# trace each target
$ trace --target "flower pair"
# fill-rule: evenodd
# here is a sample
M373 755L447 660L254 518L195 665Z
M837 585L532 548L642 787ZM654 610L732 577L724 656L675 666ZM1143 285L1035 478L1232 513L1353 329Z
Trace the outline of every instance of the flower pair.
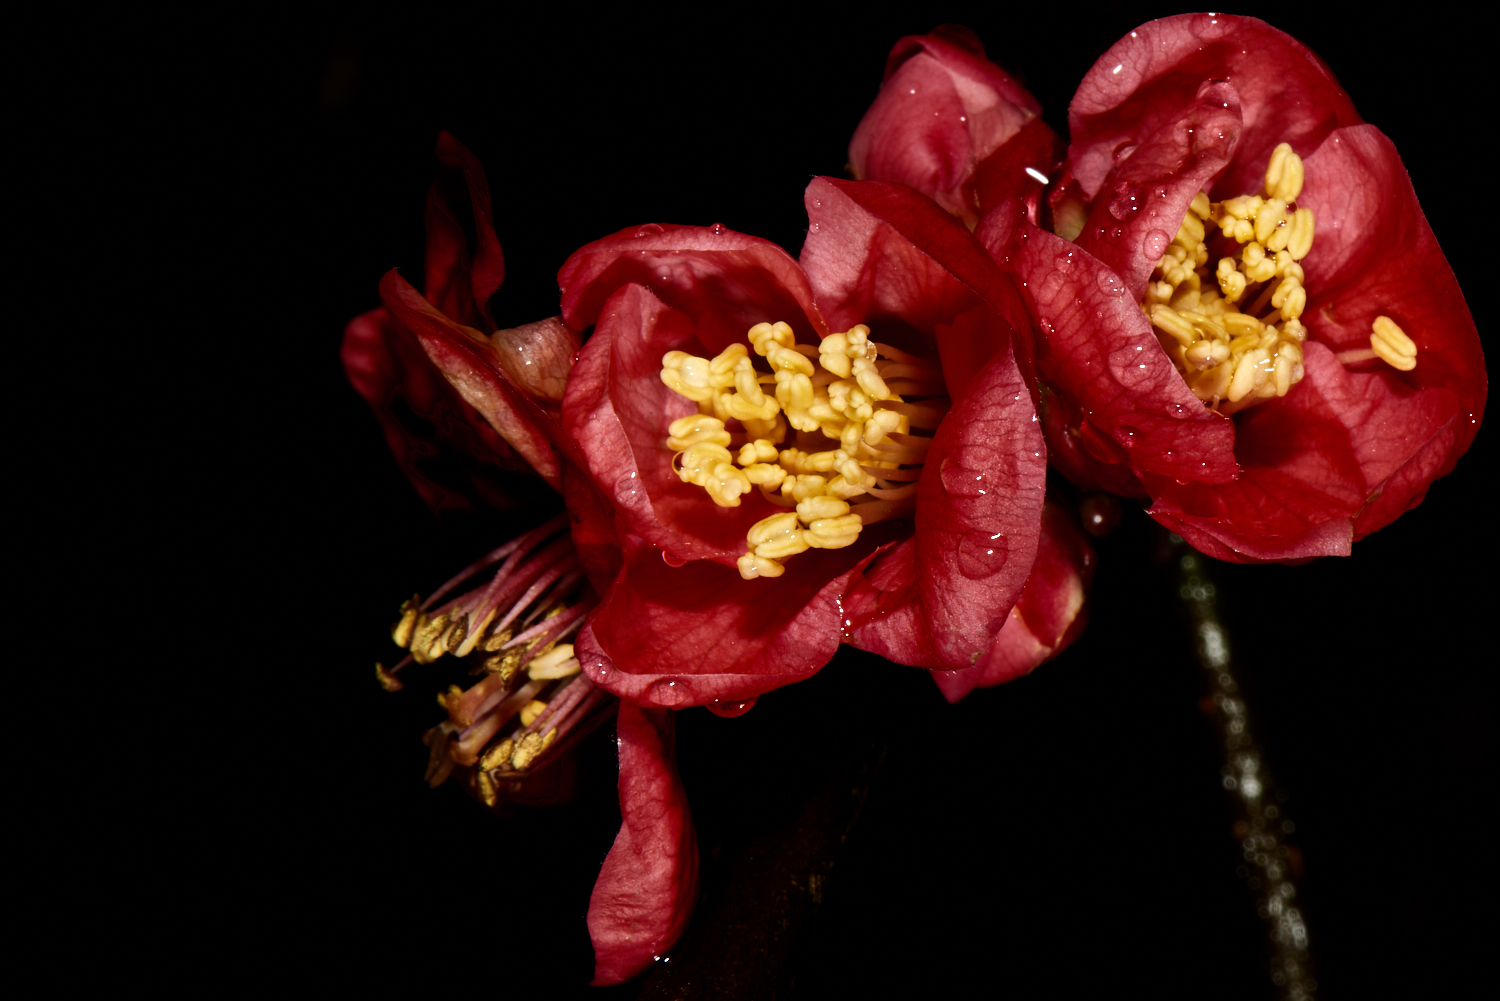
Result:
M1070 145L1059 163L1015 130L1016 150L953 127L935 129L933 110L951 102L969 120L1029 121L1035 105L971 43L951 33L897 43L882 93L850 148L859 176L909 183L940 201L960 191L966 200L950 207L969 221L998 263L1025 286L1035 343L1024 352L1034 359L1050 462L1078 484L1151 499L1151 515L1209 555L1240 562L1290 561L1349 553L1351 544L1418 504L1432 481L1450 471L1476 434L1488 386L1477 331L1391 142L1360 118L1326 66L1296 40L1255 19L1207 14L1166 18L1133 31L1102 56L1080 84L1069 111ZM1051 179L1045 197L1024 187L1032 173Z

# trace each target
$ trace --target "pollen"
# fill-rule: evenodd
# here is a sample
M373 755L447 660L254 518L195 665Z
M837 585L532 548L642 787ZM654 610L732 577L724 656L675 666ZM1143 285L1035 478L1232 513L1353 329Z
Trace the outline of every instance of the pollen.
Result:
M666 444L674 453L673 468L683 482L703 488L716 506L733 508L754 491L783 511L756 522L746 535L747 550L737 563L744 579L781 576L785 560L811 548L843 548L854 544L865 524L910 515L926 449L949 403L938 363L872 340L864 323L823 338L818 346L797 343L793 327L780 321L758 323L748 330L745 343L734 343L712 359L672 350L662 358L662 383L698 405L698 413L671 422Z

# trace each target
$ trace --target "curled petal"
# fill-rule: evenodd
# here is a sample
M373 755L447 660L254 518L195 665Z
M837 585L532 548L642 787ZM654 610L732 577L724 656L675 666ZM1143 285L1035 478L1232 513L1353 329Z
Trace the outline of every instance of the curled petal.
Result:
M696 902L699 864L696 840L683 789L675 767L674 717L669 711L639 708L627 702L620 705L617 730L620 769L618 790L623 823L592 891L586 920L595 953L594 986L619 984L639 974L680 938Z
M494 230L492 204L484 171L477 158L447 131L440 132L436 152L442 170L429 192L426 214L427 242L424 265L425 297L439 310L463 325L482 328L487 332L496 329L486 304L504 280L505 267L501 248Z
M560 463L554 444L563 444L559 427L532 398L515 386L505 374L488 339L478 331L455 322L434 307L393 269L383 278L380 286L381 296L392 316L417 337L432 363L462 397L554 488L560 484Z
M1216 190L1232 196L1258 190L1271 149L1284 140L1302 155L1316 148L1333 129L1362 122L1353 105L1323 61L1295 39L1257 19L1221 14L1191 14L1165 18L1140 26L1105 52L1084 77L1069 107L1070 165L1090 201L1099 193L1121 150L1153 134L1195 100L1205 80L1231 80L1240 98L1244 130L1234 165L1220 177Z

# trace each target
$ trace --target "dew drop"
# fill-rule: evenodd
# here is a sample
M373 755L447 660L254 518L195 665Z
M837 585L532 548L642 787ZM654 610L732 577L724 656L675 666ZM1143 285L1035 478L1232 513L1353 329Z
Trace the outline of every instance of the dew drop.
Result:
M1126 345L1112 352L1109 357L1109 365L1112 373L1125 387L1136 388L1153 382L1153 375L1147 364L1147 353L1144 349L1144 345Z
M1147 233L1143 241L1143 255L1153 261L1160 259L1170 243L1170 237L1164 230L1154 229Z
M716 699L705 705L715 715L728 718L740 716L749 711L755 704L757 699L754 695L746 699L736 699L722 700Z
M628 502L633 500L641 484L636 472L632 472L620 477L615 483L614 489L616 499L622 502Z
M1142 202L1142 191L1139 185L1133 182L1122 181L1116 185L1115 191L1108 204L1108 212L1117 220L1124 220L1140 209Z
M1124 232L1123 227L1117 225L1112 228L1109 233L1110 238L1117 240L1121 238Z
M985 579L999 572L1005 565L1008 559L1008 541L1002 533L992 533L980 531L971 531L963 536L958 547L958 567L961 574L970 579Z
M597 684L605 684L613 678L616 670L613 664L609 659L602 657L597 657L585 666L584 673Z
M1070 271L1074 263L1073 252L1069 251L1059 255L1055 258L1055 266L1058 271L1065 273Z
M663 550L661 553L663 561L669 566L675 568L683 566L688 561L684 558L678 557Z
M1100 289L1108 295L1116 296L1123 295L1125 291L1123 283L1118 276L1108 269L1100 271L1096 280Z
M941 485L949 495L957 497L975 497L984 495L998 483L995 475L1001 468L1000 457L994 450L981 446L970 445L959 450L957 454L944 457L939 472Z
M653 682L648 688L646 695L648 701L655 705L670 708L678 707L689 701L690 697L687 684L682 678L666 677Z

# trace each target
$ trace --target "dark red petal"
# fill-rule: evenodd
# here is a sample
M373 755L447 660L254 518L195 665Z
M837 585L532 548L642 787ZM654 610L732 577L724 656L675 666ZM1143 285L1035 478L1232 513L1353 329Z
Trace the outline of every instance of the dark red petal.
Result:
M641 704L677 708L720 701L742 700L812 676L832 657L841 639L840 597L848 585L853 567L871 552L879 531L867 529L858 546L837 550L810 550L787 560L784 576L744 581L735 569L709 561L694 561L675 567L665 563L660 552L634 538L627 546L624 568L608 595L575 640L575 651L588 677L620 698Z
M892 48L882 89L855 131L848 155L857 178L905 184L930 197L949 212L962 216L972 225L981 213L965 196L964 188L978 164L1012 139L1030 122L1039 121L1040 108L1035 99L1000 69L970 47L938 35L904 37ZM1049 163L1035 164L1045 172Z
M846 610L856 623L848 639L857 646L903 664L940 669L970 667L989 649L1027 578L1035 556L1045 484L1045 464L1041 435L1024 381L1008 348L995 355L972 379L939 428L918 488L915 547L901 546L881 556L866 574L869 583L846 598Z
M1229 80L1239 93L1244 127L1236 161L1211 194L1218 198L1259 192L1271 150L1284 140L1305 157L1334 129L1362 121L1327 66L1302 44L1258 19L1218 14L1190 14L1147 23L1120 40L1095 63L1078 88L1069 109L1070 166L1091 201L1100 190L1120 148L1143 140L1193 102L1204 80Z
M451 387L428 358L415 335L394 321L383 306L357 317L347 326L340 355L350 382L371 407L382 426L388 444L402 470L433 511L510 508L516 486L508 477L531 468Z
M1069 394L1099 436L1092 451L1096 458L1111 458L1098 453L1117 448L1117 458L1140 472L1205 483L1230 483L1237 474L1234 449L1236 431L1232 421L1206 409L1188 388L1156 340L1144 315L1118 275L1083 250L1026 222L1021 203L1012 200L985 217L976 233L1003 267L1013 268L1030 297L1039 330L1037 369L1059 392Z
M644 709L623 702L618 710L617 733L620 766L619 791L622 825L593 889L586 919L595 952L594 986L616 985L637 976L677 941L688 922L697 898L699 860L695 835L683 789L675 767L674 715L668 711Z
M1065 509L1049 500L1042 513L1042 531L1035 563L1021 595L988 652L973 667L932 673L934 680L949 702L957 702L975 687L990 687L1024 675L1060 653L1080 636L1087 622L1087 602L1095 567L1094 550Z
M554 488L560 485L560 458L553 444L564 445L560 428L536 403L507 379L487 340L479 331L458 324L433 307L393 269L380 281L381 298L395 319L416 335L428 357L454 389Z
M814 305L805 274L785 251L770 242L720 227L664 226L653 224L619 232L576 251L564 265L557 278L563 293L563 320L577 331L597 323L607 300L625 284L639 284L685 316L710 357L734 342L743 342L747 331L758 322L788 322L802 341L812 343L828 332Z
M1150 275L1180 228L1192 200L1231 162L1241 130L1239 97L1231 83L1205 82L1195 100L1186 104L1150 134L1137 136L1138 145L1127 155L1119 158L1097 195L1089 218L1076 244L1111 269L1123 279L1128 296L1138 302L1143 300Z
M746 549L746 533L755 522L778 511L755 490L735 508L719 507L701 487L681 481L671 465L674 455L666 446L669 425L674 419L698 412L694 404L666 387L660 379L662 355L674 348L702 352L689 317L665 304L640 285L628 284L609 300L593 335L580 353L568 385L563 407L563 426L580 448L593 479L632 530L673 557L686 560L713 559L732 567Z
M1418 365L1404 373L1378 362L1357 366L1370 371L1356 378L1377 380L1396 398L1415 392L1423 399L1403 410L1404 425L1367 422L1351 429L1365 481L1382 495L1358 516L1356 539L1383 526L1420 500L1431 480L1450 471L1477 434L1487 394L1487 377L1476 327L1453 273L1431 231L1393 144L1372 125L1337 130L1306 162L1307 182L1297 204L1313 211L1317 229L1312 252L1305 261L1309 302L1302 318L1314 338L1336 351L1368 349L1372 321L1387 315L1418 345ZM1432 444L1437 436L1446 439L1440 448Z
M428 196L426 215L427 238L424 293L427 299L446 315L463 324L482 328L486 333L495 330L486 303L503 281L505 270L502 251L494 230L492 205L485 174L477 158L445 130L438 137L436 152L442 168ZM472 225L472 247L469 230Z

